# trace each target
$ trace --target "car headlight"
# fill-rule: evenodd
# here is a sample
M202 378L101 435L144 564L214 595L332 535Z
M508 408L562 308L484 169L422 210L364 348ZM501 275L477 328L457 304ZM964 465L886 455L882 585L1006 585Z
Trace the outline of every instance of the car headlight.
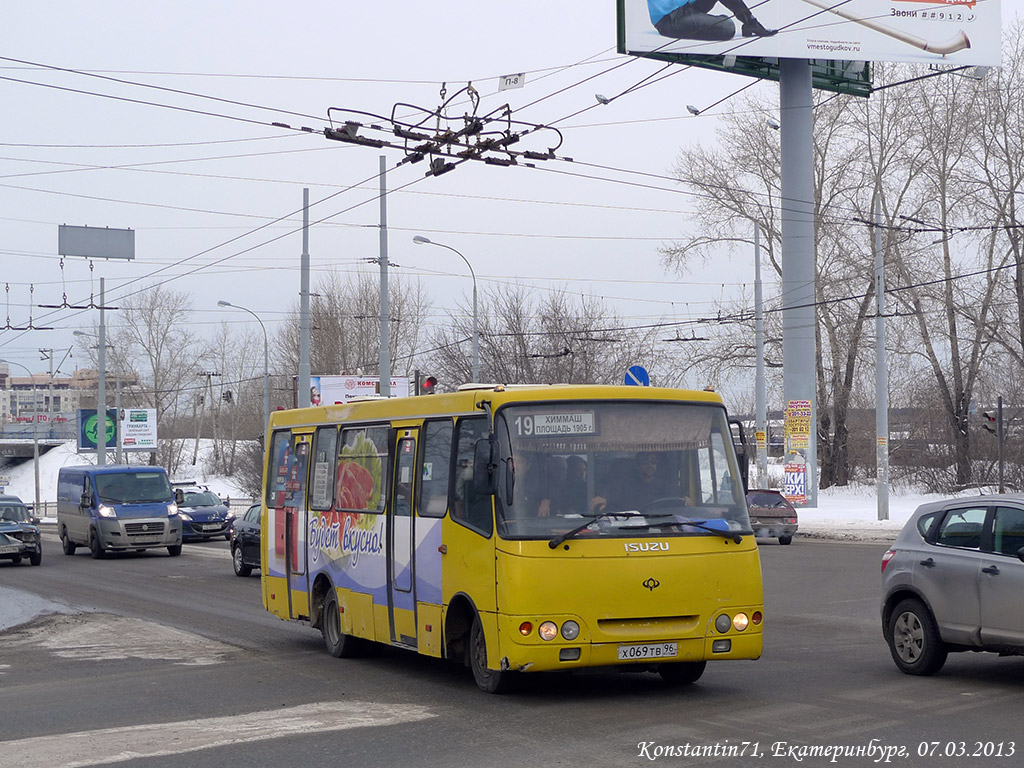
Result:
M116 513L113 508L106 505L99 505L97 512L100 517L109 518L116 518Z
M580 632L580 628L577 622L570 620L563 623L561 631L562 636L567 640L571 641L577 638Z
M541 638L546 641L550 641L556 638L558 633L558 627L553 621L544 621L538 628L538 633Z
M178 508L176 503L171 503L167 505L167 513L169 517L176 516L178 515Z
M192 516L187 513L183 511L179 510L178 513L179 516L182 520L192 522Z

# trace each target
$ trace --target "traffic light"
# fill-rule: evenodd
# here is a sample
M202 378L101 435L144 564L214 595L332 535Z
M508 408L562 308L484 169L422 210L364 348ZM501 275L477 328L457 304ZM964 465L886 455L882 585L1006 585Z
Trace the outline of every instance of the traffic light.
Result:
M985 430L995 435L998 431L997 420L997 410L987 410L983 412L983 421L982 425Z
M222 393L222 399L224 403L233 404L233 393L231 390L227 390Z
M437 379L433 376L426 376L422 382L422 386L423 394L434 394L437 384Z

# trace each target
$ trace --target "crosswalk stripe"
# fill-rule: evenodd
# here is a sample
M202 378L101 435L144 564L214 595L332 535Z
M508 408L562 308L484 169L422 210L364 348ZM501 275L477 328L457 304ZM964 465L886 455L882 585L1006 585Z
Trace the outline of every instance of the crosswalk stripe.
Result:
M364 727L385 726L428 719L437 716L424 707L404 704L393 705L365 702L324 702L222 717L112 728L0 742L0 754L16 756L18 768L73 768L114 763L137 759L173 755L217 747L249 743L278 738Z

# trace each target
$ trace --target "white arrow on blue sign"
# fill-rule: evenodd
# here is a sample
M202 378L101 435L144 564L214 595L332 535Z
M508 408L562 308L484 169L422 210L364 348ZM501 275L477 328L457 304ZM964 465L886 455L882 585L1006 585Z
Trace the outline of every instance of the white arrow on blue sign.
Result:
M625 375L625 384L632 386L650 386L650 378L646 369L639 365L634 365L629 368Z

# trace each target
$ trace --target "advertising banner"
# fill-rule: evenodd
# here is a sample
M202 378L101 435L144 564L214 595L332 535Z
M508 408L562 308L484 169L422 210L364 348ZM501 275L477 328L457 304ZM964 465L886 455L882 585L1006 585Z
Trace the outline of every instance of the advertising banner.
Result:
M311 391L310 398L311 405L328 405L346 402L354 398L380 395L380 381L379 376L345 375L310 376ZM390 385L390 397L403 397L409 395L410 381L408 377L392 377ZM294 386L297 387L297 377L293 377Z
M1000 0L761 0L620 0L626 51L634 54L657 53L861 61L882 61L960 65L999 66L1001 59L1001 13Z
M120 425L120 430L122 449L126 451L155 451L157 447L157 424L156 409L122 409Z
M784 466L784 481L782 493L793 505L802 505L806 503L806 464L802 463L789 463Z
M95 452L98 446L98 441L101 437L100 420L96 409L78 409L78 427L77 432L78 436L77 449L78 453ZM105 435L105 448L112 450L116 449L116 423L117 413L115 409L108 409L106 414Z

